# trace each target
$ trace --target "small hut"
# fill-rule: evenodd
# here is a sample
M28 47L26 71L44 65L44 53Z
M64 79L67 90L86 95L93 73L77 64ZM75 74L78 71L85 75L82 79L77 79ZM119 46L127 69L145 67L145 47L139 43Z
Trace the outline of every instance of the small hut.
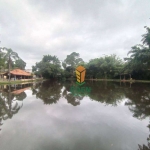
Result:
M19 69L13 69L15 70L11 70L10 73L10 79L13 80L27 80L32 79L32 74L23 70ZM3 79L9 79L9 72L7 71L8 72L0 73L0 78Z

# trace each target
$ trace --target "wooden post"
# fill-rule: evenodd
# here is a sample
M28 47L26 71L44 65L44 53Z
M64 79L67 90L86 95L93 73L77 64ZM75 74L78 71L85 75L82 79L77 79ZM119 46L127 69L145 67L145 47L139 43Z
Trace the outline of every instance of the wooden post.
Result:
M130 81L130 87L131 89L131 84L132 84Z
M129 74L130 78L131 81L131 74Z

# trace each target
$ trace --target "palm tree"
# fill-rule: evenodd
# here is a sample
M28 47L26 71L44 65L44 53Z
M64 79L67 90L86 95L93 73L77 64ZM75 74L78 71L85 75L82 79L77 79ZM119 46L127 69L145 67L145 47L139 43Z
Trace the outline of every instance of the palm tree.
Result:
M131 58L124 58L124 60L128 62L128 67L129 65L131 70L135 70L144 69L144 68L146 69L148 68L150 64L149 65L150 61L149 62L150 58L150 52L148 48L143 46L144 45L139 44L134 46L133 46L129 52L128 51L128 55L131 54L130 57ZM145 65L146 64L148 65Z
M15 52L11 49L9 49L4 47L2 48L4 52L3 51L5 61L9 62L8 63L8 68L9 78L9 82L10 80L10 68L14 58L14 60L20 59L17 53Z
M143 44L149 45L148 46L150 50L150 28L146 26L143 28L146 28L147 32L146 34L142 35L143 39L142 38Z

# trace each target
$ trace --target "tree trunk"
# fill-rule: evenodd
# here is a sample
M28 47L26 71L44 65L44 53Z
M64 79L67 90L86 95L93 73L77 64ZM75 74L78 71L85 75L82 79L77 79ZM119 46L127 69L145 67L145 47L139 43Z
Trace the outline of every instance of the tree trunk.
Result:
M130 89L131 87L131 81L130 83Z
M107 79L107 72L104 72L105 76L105 79Z
M9 111L10 117L11 115L11 109L12 105L11 96L11 91L10 86L9 84L9 88L8 99Z
M9 66L8 70L9 76L9 83L10 81L10 54L9 57Z
M121 74L120 76L120 81L121 79Z

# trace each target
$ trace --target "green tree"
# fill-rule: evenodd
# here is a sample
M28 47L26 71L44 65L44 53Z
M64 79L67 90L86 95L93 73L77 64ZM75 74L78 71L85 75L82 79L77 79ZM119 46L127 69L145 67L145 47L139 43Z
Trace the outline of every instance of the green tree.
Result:
M109 55L111 56L107 56L94 59L90 60L89 63L86 64L87 72L87 76L91 78L103 78L107 79L107 77L112 78L113 78L119 74L120 72L121 74L121 70L123 66L123 61L115 55Z
M68 57L64 60L64 64L66 64L66 67L67 65L72 67L73 68L77 67L79 65L84 63L83 59L81 58L80 57L79 53L74 52L69 55L66 56Z
M146 26L143 28L146 28L146 34L144 34L142 35L143 39L142 38L143 44L144 44L148 46L150 50L150 28Z
M35 66L32 66L32 71L35 72L36 75L39 76L43 76L45 78L54 78L58 77L61 73L61 67L59 59L56 56L46 55L44 56L43 57L42 61L38 62L37 62Z
M2 52L4 60L8 62L8 66L9 78L9 82L10 80L10 71L12 64L13 66L13 61L19 59L19 58L18 54L11 49L10 49L3 47L4 48L0 48L2 50L4 50Z
M3 71L1 70L5 68L5 61L3 56L3 52L2 54L0 50L0 71Z
M124 69L126 73L127 72L131 73L133 74L135 78L140 79L149 79L150 77L150 71L149 73L150 67L150 29L149 27L145 27L147 32L145 32L147 33L142 35L143 39L142 37L143 44L138 44L130 48L132 49L128 52L128 56L129 55L131 56L127 58L125 58L126 63L127 62Z
M136 45L135 47L134 45L128 53L128 56L130 53L130 57L126 58L123 59L126 61L126 65L125 66L124 71L130 74L133 74L136 79L140 74L141 78L142 79L147 78L149 73L150 67L150 50L146 47L145 47L142 45Z
M16 60L15 63L15 67L18 68L22 69L23 71L25 69L26 63L20 58Z
M65 74L67 77L71 77L72 76L73 78L74 74L75 68L80 65L83 65L84 63L83 59L81 58L80 57L79 53L74 52L69 55L67 55L67 56L63 63L62 62L62 66L63 66L65 70Z

